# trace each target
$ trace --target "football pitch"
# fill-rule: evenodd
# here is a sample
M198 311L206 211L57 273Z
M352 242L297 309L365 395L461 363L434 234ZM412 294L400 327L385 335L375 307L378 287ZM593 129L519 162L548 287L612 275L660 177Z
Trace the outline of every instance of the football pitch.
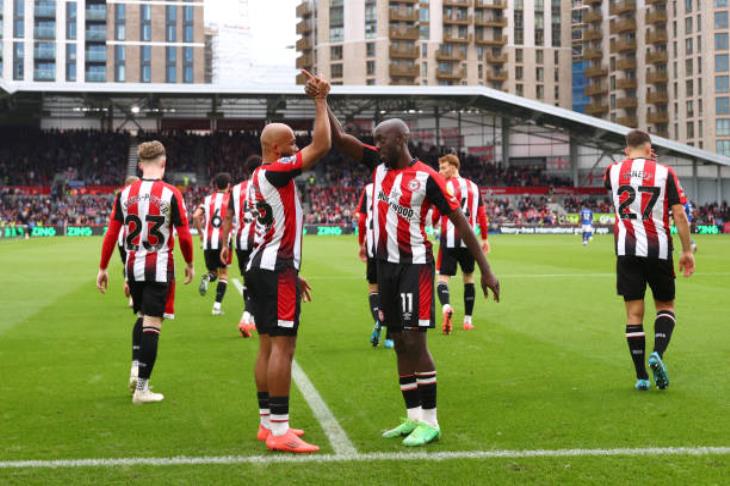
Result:
M697 274L690 279L677 278L677 325L666 359L672 381L668 391L635 392L633 369L625 341L623 304L616 294L611 236L598 236L584 249L578 236L492 236L490 260L502 284L502 303L477 299L473 332L461 331L462 290L459 276L451 282L452 303L457 309L454 335L429 334L430 346L437 363L439 418L442 440L417 451L380 437L382 430L394 426L405 412L397 382L394 351L369 346L370 318L363 264L358 260L355 237L305 237L302 275L312 283L314 301L304 305L297 352L297 385L292 384L291 425L306 429L306 439L322 447L321 454L297 458L270 453L255 438L258 416L252 369L257 342L240 338L235 327L241 312L241 297L230 284L222 317L210 316L214 292L200 298L196 287L203 270L202 252L196 250L196 280L187 288L178 281L175 321L165 321L151 385L167 397L161 404L133 407L127 388L133 318L121 291L121 265L116 254L110 268L111 288L104 297L94 287L101 238L59 238L0 242L0 483L97 483L101 482L278 484L285 483L415 484L556 483L724 483L730 474L730 333L725 305L730 289L730 238L723 236L698 237ZM648 305L645 323L649 351L653 342L653 306Z

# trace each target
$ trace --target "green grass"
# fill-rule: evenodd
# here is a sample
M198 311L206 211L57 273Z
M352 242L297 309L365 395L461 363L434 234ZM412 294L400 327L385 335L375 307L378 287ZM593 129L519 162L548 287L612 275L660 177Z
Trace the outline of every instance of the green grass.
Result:
M615 294L611 237L598 237L585 249L577 236L505 236L493 238L491 261L502 282L502 303L478 301L475 316L476 331L446 337L431 332L429 342L439 370L439 418L444 436L427 451L695 446L729 446L730 378L727 371L730 332L722 305L730 287L730 240L724 236L699 238L698 275L677 281L677 327L666 358L673 384L667 392L633 392L633 370L624 339L623 304ZM253 437L258 418L251 370L257 342L239 338L234 327L240 314L240 299L232 286L225 300L223 319L210 316L213 295L201 299L195 286L177 287L176 320L165 323L152 384L167 396L163 404L134 408L126 391L132 318L121 292L120 265L115 255L110 293L103 297L93 288L101 239L58 239L0 242L0 309L0 460L237 455L265 454ZM647 478L665 482L722 482L730 472L728 456L676 457L592 457L465 460L439 462L236 465L99 468L44 470L0 469L0 483L94 482L271 483L282 481L371 483L516 482L632 482ZM403 452L398 442L380 439L380 431L395 424L403 411L392 352L368 347L370 325L364 267L357 259L354 237L306 237L303 273L313 286L314 302L304 305L297 359L360 452ZM307 429L307 437L331 453L326 437L301 396L293 389L292 424ZM460 325L461 285L453 279L451 289ZM650 331L653 309L648 305L646 324ZM197 255L196 271L202 272L202 255Z

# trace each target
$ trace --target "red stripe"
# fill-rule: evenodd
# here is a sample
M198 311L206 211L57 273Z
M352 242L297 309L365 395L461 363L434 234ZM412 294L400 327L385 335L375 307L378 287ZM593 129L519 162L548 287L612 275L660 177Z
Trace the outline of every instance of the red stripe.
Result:
M626 255L635 255L636 239L635 232L631 220L627 218L625 219L618 215L621 223L624 227L626 231L625 247L624 249ZM630 185L631 181L631 169L633 164L633 160L627 159L623 161L620 169L618 182L619 186L624 185ZM628 193L620 194L619 201L619 205L623 203L628 197Z
M429 265L424 265L420 267L419 276L419 320L431 320L431 311L433 295L433 278Z
M174 315L175 313L174 309L175 297L175 280L171 280L169 283L168 291L164 313L170 315Z
M389 256L387 244L388 237L387 230L387 214L389 209L388 202L379 200L379 193L382 192L386 197L390 194L393 184L395 176L393 171L387 171L379 185L377 181L378 168L374 173L373 202L373 208L376 203L378 206L378 220L379 236L378 240L375 244L377 254Z
M441 267L442 263L443 244L439 245L439 250L437 255L436 270L440 272Z
M277 286L277 312L279 320L294 321L296 308L296 294L297 278L295 270L288 266L286 269L278 273Z
M401 261L410 262L412 258L413 251L411 237L411 224L413 224L409 219L399 216L397 219L397 239ZM411 208L412 191L409 186L411 181L415 180L416 171L403 171L400 186L401 196L398 202L403 208Z
M206 249L210 249L211 245L213 232L213 228L211 223L215 210L215 194L206 197L207 201L206 227Z
M146 216L158 216L162 213L159 202L165 184L160 181L154 181L150 190L150 196L148 208L148 212ZM147 251L145 258L145 281L156 281L157 258L158 254L156 251L151 252ZM146 238L150 245L154 245L160 242L148 233ZM155 224L151 222L145 222L148 231Z
M293 180L290 180L284 187L276 189L281 200L284 213L284 224L283 233L277 256L278 259L289 260L293 259L293 251L295 242L297 225L296 216L296 210L294 198L296 197Z
M130 250L127 256L127 276L134 279L134 264L136 257L136 251ZM142 181L138 180L130 186L130 188L127 201L138 196ZM131 214L138 216L139 210L137 201L127 207L127 215ZM138 236L130 242L134 245L139 245L140 237ZM130 234L131 233L130 228L128 228L125 223L125 235Z

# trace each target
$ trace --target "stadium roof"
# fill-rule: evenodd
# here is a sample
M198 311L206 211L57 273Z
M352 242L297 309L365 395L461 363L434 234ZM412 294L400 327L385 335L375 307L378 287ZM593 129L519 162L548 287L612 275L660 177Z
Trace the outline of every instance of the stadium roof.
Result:
M356 111L361 114L402 112L407 108L431 116L428 109L455 110L468 108L510 120L511 125L532 124L566 132L580 144L599 148L608 152L620 152L624 145L624 136L631 128L602 119L481 86L347 86L332 86L332 103L340 112ZM5 97L56 97L129 98L150 97L180 99L190 98L218 100L233 99L304 101L305 96L300 85L271 86L267 85L227 86L204 84L73 83L8 82L0 79L0 88L6 93ZM654 148L660 153L702 162L730 166L730 158L668 139L652 136ZM312 114L302 103L300 113Z

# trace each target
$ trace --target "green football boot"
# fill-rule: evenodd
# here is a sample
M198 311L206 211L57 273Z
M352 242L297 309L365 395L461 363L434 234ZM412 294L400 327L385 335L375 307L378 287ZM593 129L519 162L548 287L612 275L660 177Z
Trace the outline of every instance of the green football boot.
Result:
M418 427L419 423L413 420L407 418L403 418L401 424L394 428L386 431L382 435L383 438L392 438L406 436L410 434Z
M423 446L439 439L441 435L439 427L433 427L427 424L420 422L412 433L403 440L403 445L411 447Z

